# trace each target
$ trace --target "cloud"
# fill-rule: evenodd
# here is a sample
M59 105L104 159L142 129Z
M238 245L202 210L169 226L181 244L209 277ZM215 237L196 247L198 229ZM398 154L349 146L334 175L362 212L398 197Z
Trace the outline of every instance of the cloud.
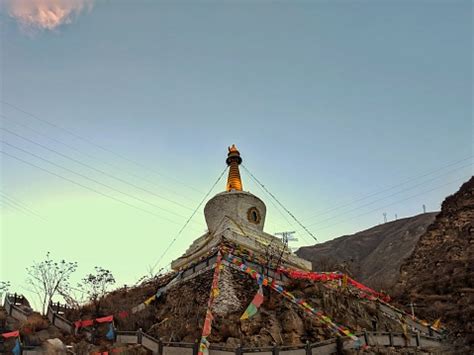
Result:
M21 28L27 31L48 30L53 30L64 24L70 24L84 10L88 11L92 9L94 0L8 0L8 12L11 17L17 20Z

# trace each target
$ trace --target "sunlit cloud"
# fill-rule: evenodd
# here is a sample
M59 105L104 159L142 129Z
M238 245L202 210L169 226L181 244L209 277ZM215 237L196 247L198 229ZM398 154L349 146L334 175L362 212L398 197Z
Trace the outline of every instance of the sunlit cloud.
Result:
M40 30L54 30L62 25L71 24L78 15L84 11L91 11L94 0L8 0L7 5L8 15L17 20L21 28L28 32L32 32Z

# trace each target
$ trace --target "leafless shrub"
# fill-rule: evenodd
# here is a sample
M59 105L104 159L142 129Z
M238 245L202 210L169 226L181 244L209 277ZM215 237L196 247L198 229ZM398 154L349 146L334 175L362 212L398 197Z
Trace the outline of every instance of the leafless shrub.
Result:
M34 262L32 266L26 269L28 275L27 282L28 286L27 289L37 295L42 305L42 314L46 313L47 306L54 296L60 292L67 294L70 287L69 281L71 274L75 272L77 268L77 262L69 262L65 260L58 261L52 260L48 251L45 260L38 262Z

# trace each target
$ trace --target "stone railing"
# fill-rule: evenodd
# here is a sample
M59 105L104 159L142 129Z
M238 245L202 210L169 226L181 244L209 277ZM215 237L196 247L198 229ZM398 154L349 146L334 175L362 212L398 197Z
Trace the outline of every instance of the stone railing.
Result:
M47 317L51 324L64 331L70 334L75 334L75 325L64 317L66 311L71 308L65 305L63 305L59 303L50 303L48 307L47 313ZM93 335L90 331L86 330L82 330L82 334L84 334L87 340L92 341L93 339Z
M433 337L439 338L443 338L443 333L440 331L435 329L428 325L424 325L417 320L412 318L408 315L401 311L389 305L383 303L379 303L380 309L385 314L393 319L400 319L402 316L405 320L407 325L415 331L428 336Z
M31 309L30 311L23 310L27 306L29 307L28 303L25 297L21 295L15 294L7 294L4 301L4 308L8 315L15 319L22 321L26 321L31 313Z
M357 334L362 344L357 344L349 338L335 338L313 344L309 343L293 346L276 346L254 348L240 347L233 348L222 346L211 345L209 351L209 355L225 355L234 354L239 355L257 353L268 355L278 354L283 355L317 355L333 354L343 350L356 349L362 346L422 348L439 348L444 344L438 339L433 337L417 334L409 335L406 339L402 333L378 332L365 332ZM140 330L138 331L117 331L116 338L116 343L129 344L140 344L149 350L154 354L163 355L196 355L198 352L198 340L194 343L165 342L150 336Z

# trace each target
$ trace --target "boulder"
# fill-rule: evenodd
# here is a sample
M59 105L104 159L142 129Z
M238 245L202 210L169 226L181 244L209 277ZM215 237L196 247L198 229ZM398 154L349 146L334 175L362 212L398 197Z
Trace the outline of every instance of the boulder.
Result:
M67 352L65 344L59 339L57 338L53 338L55 339L50 339L46 340L43 344L43 348L46 354L66 354Z

